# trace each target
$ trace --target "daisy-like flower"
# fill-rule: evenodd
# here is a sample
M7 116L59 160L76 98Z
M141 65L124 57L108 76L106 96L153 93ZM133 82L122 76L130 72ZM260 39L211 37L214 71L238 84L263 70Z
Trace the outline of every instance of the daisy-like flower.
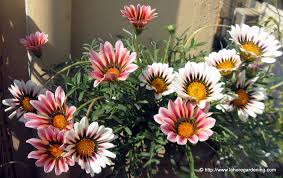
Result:
M13 118L15 115L18 119L19 118L25 113L30 112L36 112L35 108L31 105L30 101L32 100L36 100L39 94L43 92L42 88L38 86L33 82L30 80L25 83L24 81L14 80L14 84L13 86L12 84L10 88L8 88L10 92L13 96L13 98L3 100L2 103L9 107L4 111L6 112L12 110L14 111L9 115L9 118Z
M64 133L62 130L61 132L57 129L53 127L47 127L49 128L40 129L38 130L38 134L39 138L32 138L26 141L26 142L30 144L38 150L34 151L33 151L29 153L28 158L37 159L36 163L36 166L40 167L44 167L44 172L46 173L50 172L54 169L55 169L55 174L59 176L62 172L66 172L69 170L69 166L73 166L75 162L71 158L70 156L66 156L66 153L64 143Z
M149 90L154 90L156 99L160 99L161 97L169 94L173 92L174 92L173 85L172 83L174 78L173 69L174 68L169 67L168 64L157 63L153 63L152 65L147 66L147 67L139 77L139 79L144 83L141 83L141 87L142 86L146 85L146 88Z
M124 6L124 8L125 9L121 10L122 16L128 18L128 19L132 24L138 32L141 32L149 22L156 18L158 13L155 13L156 9L151 9L151 6L142 5L138 4L136 8L134 5L126 6Z
M55 96L52 92L48 91L47 90L45 95L41 94L38 96L38 100L34 100L30 101L31 105L36 109L37 113L38 114L32 113L25 113L24 118L28 120L26 124L25 123L26 127L34 128L35 129L46 128L50 126L50 125L60 130L70 130L73 126L73 115L76 110L76 107L72 106L69 107L66 103L66 98L64 90L59 86L55 92Z
M215 124L215 119L209 116L213 113L207 113L203 110L199 108L194 104L180 98L178 98L173 102L171 99L168 104L168 109L162 107L159 109L159 113L154 116L154 120L161 125L160 127L163 133L167 135L167 139L172 142L176 142L180 145L185 145L188 141L195 144L199 141L205 141L214 133L211 129Z
M208 57L206 57L206 61L208 64L208 65L216 67L220 72L222 76L227 76L232 74L232 72L236 70L240 67L241 63L240 57L237 53L235 49L230 50L224 49L223 49L218 52L214 52L210 53Z
M246 81L246 78L245 71L242 71L239 75L238 81L237 81L236 85L235 96L227 95L223 98L223 103L218 105L217 108L226 111L231 111L235 109L237 110L240 119L244 121L246 121L247 120L249 116L255 118L257 114L262 114L264 110L265 107L263 102L260 102L266 98L265 90L263 88L257 87L253 87L254 82L258 79L256 78Z
M223 95L221 93L223 89L222 86L223 83L219 82L221 75L219 71L214 67L207 64L203 62L202 63L188 62L184 68L179 69L179 71L176 75L176 79L174 83L175 90L178 95L182 98L191 100L196 102L200 108L204 108L207 102L216 100L221 99Z
M24 39L20 39L20 43L29 51L33 53L36 57L40 58L42 55L42 49L44 45L48 42L48 35L43 33L44 32L36 32L36 33L28 35Z
M85 116L81 121L74 124L74 128L66 133L66 148L68 151L68 155L72 156L75 161L80 165L83 170L84 168L86 172L92 176L101 172L103 167L104 169L107 165L111 165L110 158L114 158L117 156L108 150L109 149L115 147L111 142L115 137L111 128L105 128L103 125L99 126L97 122L92 122L94 123L89 124L88 120Z
M259 58L260 58L262 62L267 63L273 63L277 60L274 58L281 56L282 52L278 50L281 46L279 41L275 39L275 37L271 34L267 32L262 28L260 28L257 26L253 26L251 27L247 25L244 24L240 26L239 25L231 26L231 30L229 32L231 36L233 41L240 47L242 59L246 61L253 61Z
M90 58L92 65L92 69L91 76L95 79L96 79L94 83L94 87L98 86L102 81L110 81L119 80L123 81L127 79L130 73L134 72L138 67L137 65L133 63L136 58L136 53L134 52L130 53L130 51L126 48L124 48L123 42L119 40L119 41L116 42L115 47L115 52L113 47L109 42L105 42L105 43L100 45L100 51L98 54L95 50L90 53Z

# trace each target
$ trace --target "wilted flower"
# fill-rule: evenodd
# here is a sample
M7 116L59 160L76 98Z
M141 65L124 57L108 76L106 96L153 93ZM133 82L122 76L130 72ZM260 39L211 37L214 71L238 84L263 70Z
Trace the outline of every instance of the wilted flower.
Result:
M32 138L26 141L26 142L30 144L38 150L34 151L33 151L29 153L28 158L37 159L36 163L36 166L40 167L44 167L44 172L46 173L51 172L55 167L55 174L59 176L62 172L66 172L69 170L69 166L73 166L75 162L71 158L70 156L66 156L65 148L64 143L64 132L61 131L61 132L57 129L53 127L47 127L49 128L40 129L38 130L38 134L39 138Z
M47 90L46 95L41 94L38 96L38 100L34 100L30 101L31 105L35 108L38 113L37 114L33 113L27 113L23 116L28 120L25 127L28 127L36 129L49 127L50 125L60 130L68 130L72 128L73 124L73 115L77 108L73 106L69 107L66 103L66 98L64 90L59 86L56 90L55 93L55 97L52 92L48 91Z
M146 85L146 88L149 90L154 90L156 99L160 99L163 94L164 96L174 92L173 85L172 83L174 78L173 69L174 68L169 67L168 64L157 63L153 63L152 65L147 66L147 67L139 77L139 79L144 83L141 83L142 86Z
M160 127L163 133L167 135L167 139L172 142L176 142L180 145L185 145L188 141L195 144L199 141L205 141L214 133L211 129L215 124L215 119L209 116L213 113L205 113L202 109L198 108L195 104L191 103L186 100L182 100L181 98L177 98L174 102L171 99L168 104L168 109L162 107L159 109L159 113L154 116L154 120L161 125Z
M251 27L247 25L243 24L240 26L236 24L235 26L231 26L231 30L229 32L231 36L233 41L240 47L242 59L246 61L253 61L259 58L260 58L262 62L267 63L273 63L277 60L274 58L281 56L282 52L278 50L281 46L279 41L275 39L275 37L267 32L262 28L260 28L257 26L253 26Z
M116 155L107 149L115 147L111 142L115 137L111 128L105 128L103 125L99 126L97 122L94 122L89 125L88 119L85 116L81 121L74 124L74 128L66 133L66 144L68 152L68 155L72 156L75 161L80 165L83 170L84 168L86 172L92 176L96 173L97 174L103 170L100 168L104 168L108 165L112 165L109 158L115 158Z
M235 49L230 50L224 49L223 49L218 52L214 52L210 53L208 57L206 57L206 61L208 64L208 65L216 67L220 72L222 76L227 76L231 74L232 74L233 71L237 70L240 66L241 62L240 57L237 53Z
M155 13L156 9L151 9L151 6L142 5L138 4L136 8L134 5L126 6L124 6L124 10L121 10L121 12L123 16L124 17L128 18L128 19L133 25L138 32L141 32L147 24L155 18L157 17L157 13Z
M41 32L37 32L35 33L33 35L33 33L25 37L27 38L23 39L20 39L20 43L28 50L33 53L36 57L40 58L42 55L42 49L44 45L48 42L48 35L45 34Z
M196 102L200 108L204 108L206 103L207 102L216 100L221 99L223 95L221 93L223 89L222 86L223 83L220 83L219 81L221 77L220 72L214 67L207 65L209 64L203 63L188 62L184 68L179 69L179 71L176 75L176 79L174 85L176 93L181 97L185 99L189 99Z
M103 44L100 45L100 51L98 54L95 50L90 53L90 58L92 65L92 69L91 76L95 79L96 79L93 86L95 87L99 85L102 81L110 81L119 80L123 81L127 79L130 73L134 72L138 67L137 65L133 63L136 58L136 53L134 52L130 53L130 51L126 48L124 48L123 42L119 40L119 41L116 42L115 47L115 52L113 48L113 47L108 41Z
M33 82L30 80L25 83L24 81L14 80L14 84L13 86L12 84L10 88L8 88L10 92L13 96L13 98L8 99L4 99L2 102L4 105L9 106L5 111L6 112L12 110L14 111L9 115L9 118L14 118L12 117L17 116L19 119L24 113L31 112L36 112L35 108L31 105L30 101L32 100L36 100L39 94L43 92L42 88L38 86Z
M246 78L245 71L244 71L239 74L238 79L236 86L235 95L231 96L232 95L226 95L223 99L222 103L217 106L218 109L226 111L231 111L235 109L237 109L238 114L240 119L244 121L246 121L249 116L255 118L257 114L262 114L265 107L263 102L260 102L266 98L265 90L263 88L259 87L254 87L253 85L257 78L255 78L251 80L246 81Z

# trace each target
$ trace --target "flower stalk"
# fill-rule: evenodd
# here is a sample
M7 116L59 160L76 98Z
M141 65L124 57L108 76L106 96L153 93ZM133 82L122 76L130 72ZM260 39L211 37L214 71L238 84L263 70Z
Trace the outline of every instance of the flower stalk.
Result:
M173 25L169 25L167 28L167 31L168 29L170 36L169 34L169 38L166 45L164 57L162 62L165 63L166 63L166 60L169 64L169 59L168 59L170 51L171 46L172 44L172 40L175 34L176 29L175 28Z
M188 145L186 145L187 157L189 162L189 166L190 174L189 178L198 178L195 173L194 164L194 159L192 154L191 147Z
M138 37L139 33L136 29L135 31L134 40L134 44L135 50L137 57L136 58L139 65L140 63L141 62L139 58L139 52L140 54L139 49L139 47L138 42L139 44Z
M100 99L104 98L104 96L99 96L95 98L91 101L91 102L88 108L86 115L86 116L88 119L90 115L93 107L96 101Z
M83 65L92 63L89 61L80 61L78 62L77 62L65 67L56 73L52 76L45 82L44 86L45 88L50 81L51 81L60 74L64 72L69 69L78 65Z
M173 35L171 34L170 33L169 38L166 45L164 57L162 62L165 63L166 63L166 60L168 63L168 55L170 51L170 47L172 42Z

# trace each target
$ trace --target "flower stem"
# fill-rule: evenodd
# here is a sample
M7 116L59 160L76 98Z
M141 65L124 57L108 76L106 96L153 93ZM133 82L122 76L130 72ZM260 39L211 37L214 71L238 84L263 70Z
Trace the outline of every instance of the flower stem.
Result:
M170 51L170 47L172 42L172 36L174 35L170 34L169 37L169 38L166 45L164 57L162 62L165 63L166 63L166 60L168 63L168 55Z
M275 89L283 85L283 81L281 81L281 82L270 87L271 90Z
M104 98L104 96L100 96L95 98L94 98L90 104L87 111L86 116L88 119L89 117L89 116L92 110L94 103L98 100Z
M137 31L135 31L135 37L134 35L135 40L134 38L135 45L134 43L135 50L137 57L136 56L138 64L140 64L139 53L139 49L138 42L139 44L138 39L138 35L139 35Z
M193 32L189 37L186 42L184 46L185 49L189 44L192 38L201 31L207 28L214 27L224 27L231 28L231 26L225 25L209 25L202 27Z
M45 88L50 81L51 81L60 74L73 67L79 65L89 64L91 62L89 61L81 61L77 62L65 67L56 73L52 76L45 82L44 86Z
M190 174L189 178L198 178L195 173L194 164L194 159L192 154L191 147L188 145L186 145L186 147L187 155L186 153L189 162L189 166Z

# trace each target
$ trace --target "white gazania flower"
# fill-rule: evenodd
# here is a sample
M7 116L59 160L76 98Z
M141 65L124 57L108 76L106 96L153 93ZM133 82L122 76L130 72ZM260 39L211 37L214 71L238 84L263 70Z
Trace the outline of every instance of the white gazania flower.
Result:
M227 50L228 49L223 49L218 52L214 52L210 53L208 57L205 58L205 59L208 64L208 65L216 67L220 72L222 76L227 76L231 74L232 74L232 72L238 69L241 64L240 56L238 55L235 49Z
M282 52L278 50L281 46L279 41L275 39L275 37L271 34L267 32L262 28L260 28L257 26L253 26L251 27L247 25L243 24L240 26L236 24L235 26L231 26L231 30L229 32L231 36L233 41L240 47L242 59L246 61L253 61L259 58L260 58L262 62L267 63L273 63L277 60L274 58L281 56Z
M89 124L88 120L85 116L81 121L74 124L74 128L66 133L66 148L68 152L67 155L69 155L80 165L83 170L84 168L86 172L92 176L101 172L103 170L100 168L104 168L108 165L111 165L111 162L109 158L115 158L116 155L107 149L115 147L111 142L115 137L111 128L105 128L103 125L99 126L97 122L92 122L94 123Z
M174 92L173 85L172 83L174 78L173 69L174 68L169 67L168 64L157 63L153 63L152 65L147 66L147 67L138 78L142 81L141 86L147 85L146 86L146 88L149 90L154 90L155 92L155 97L156 99L160 99L162 96L163 95L164 96Z
M239 75L238 80L236 84L236 88L235 93L233 96L229 95L225 95L223 99L222 104L217 105L217 109L220 109L224 111L231 111L235 109L236 109L240 119L244 121L246 121L247 120L249 116L255 118L257 114L262 114L264 110L265 107L263 102L262 102L266 97L265 91L264 88L257 87L255 88L254 89L253 85L257 78L256 78L246 81L246 78L245 71L242 71Z
M202 61L202 63L188 62L185 66L185 68L181 68L177 74L176 73L176 78L174 86L177 93L181 98L188 99L192 100L196 102L200 108L204 108L207 102L217 100L223 98L221 93L223 89L222 86L224 84L219 82L221 75L219 71L214 67L210 66Z
M3 100L2 103L9 107L4 111L6 112L12 110L14 111L9 115L9 118L14 118L12 117L17 116L17 118L20 118L24 113L31 112L36 112L35 108L31 105L30 101L32 100L36 100L39 94L43 92L42 88L38 86L33 82L30 80L25 83L24 81L14 80L14 84L13 86L12 84L10 88L8 88L10 92L13 96L13 98Z

